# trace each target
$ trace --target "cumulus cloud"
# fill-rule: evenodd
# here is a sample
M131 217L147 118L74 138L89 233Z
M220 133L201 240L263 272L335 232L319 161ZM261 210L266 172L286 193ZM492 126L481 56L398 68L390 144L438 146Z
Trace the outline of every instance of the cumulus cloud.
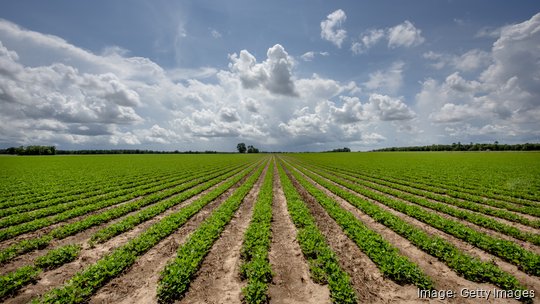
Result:
M540 114L540 54L537 50L540 46L540 14L536 14L530 19L520 23L503 27L489 54L485 54L476 50L465 53L464 66L455 64L456 69L472 67L476 67L477 58L467 63L467 58L489 57L489 65L482 71L477 79L471 80L466 80L458 73L453 73L446 78L444 82L439 82L433 79L428 79L422 83L422 90L417 96L417 103L419 107L430 113L429 116L435 124L452 125L445 128L448 133L475 136L491 134L500 140L511 136L509 129L514 134L531 134L540 129L538 118ZM457 128L456 123L469 126L466 128ZM487 127L495 125L499 128Z
M321 31L321 38L331 42L341 49L342 42L346 39L347 33L342 27L342 23L346 22L346 15L344 11L339 9L326 16L328 17L320 23Z
M87 123L128 124L142 121L142 118L134 110L141 105L138 93L131 89L117 77L113 74L101 74L97 75L81 73L75 68L61 64L31 68L25 67L16 61L18 57L14 51L8 51L0 42L0 62L5 63L9 69L2 69L2 76L3 80L0 84L0 99L4 107L2 114L11 119L54 119L62 123Z
M342 124L346 124L355 123L369 118L359 98L357 97L342 96L343 105L341 107L337 107L332 103L330 106L330 110L333 120L338 123Z
M393 98L389 96L385 95L377 94L371 94L369 98L369 103L367 107L370 112L376 114L380 120L387 121L409 120L415 117L416 115L402 100Z
M390 48L401 47L409 47L416 46L423 43L425 40L421 34L421 30L415 27L410 21L406 20L401 24L395 26L389 29L388 30L388 45Z
M368 31L364 34L359 42L354 42L351 47L351 51L352 50L354 54L359 54L363 53L383 39L384 39L386 35L384 30L380 29L373 29Z
M258 64L255 57L246 50L242 50L239 56L235 53L229 56L231 62L228 66L232 72L238 75L244 88L251 89L262 87L266 88L269 92L282 95L295 96L297 95L292 77L293 60L281 45L277 44L267 50L267 59L263 62Z
M366 53L371 48L381 41L386 40L389 48L405 47L408 48L420 45L426 40L421 34L422 31L409 21L407 20L402 23L390 28L382 29L371 29L362 34L359 41L353 42L351 46L351 51L355 54L359 54Z
M449 67L464 72L469 72L478 70L486 67L490 64L492 59L489 53L478 49L474 49L466 52L460 55L452 55L448 54L438 53L431 51L424 53L423 57L434 62L430 65L436 69L441 69L445 67Z
M396 93L403 84L403 79L402 75L404 66L404 62L399 61L394 63L386 70L379 70L369 74L369 80L363 84L367 89L372 90L377 90L390 93Z

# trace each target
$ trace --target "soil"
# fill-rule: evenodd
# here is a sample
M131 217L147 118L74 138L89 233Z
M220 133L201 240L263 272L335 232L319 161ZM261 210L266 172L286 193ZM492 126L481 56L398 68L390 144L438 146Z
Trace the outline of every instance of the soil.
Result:
M32 298L64 283L76 273L82 270L87 266L95 262L116 248L124 244L144 231L150 226L169 214L173 213L219 186L224 181L216 185L181 203L169 209L163 213L135 227L135 228L113 238L104 243L91 247L87 244L91 236L100 229L119 221L128 216L136 213L141 210L134 211L118 219L86 230L62 240L54 240L48 248L53 248L67 244L72 244L77 243L82 244L83 248L78 258L74 261L64 265L57 269L41 273L36 284L27 286L21 289L15 297L8 299L7 303L26 303ZM49 249L44 249L21 256L6 266L13 270L19 267L30 264L36 257L44 254ZM206 208L214 208L222 198L221 196L218 199L206 206L202 211ZM222 195L225 196L239 185L238 183Z
M103 287L91 298L90 303L157 303L157 298L156 291L160 273L169 261L175 257L178 247L186 241L191 233L196 230L201 223L210 216L211 212L229 197L246 179L246 177L215 200L207 205L178 230L174 233L160 242L137 260L124 274L112 280Z
M540 290L540 279L537 277L531 276L521 271L514 265L504 261L503 260L484 251L468 243L450 235L422 222L392 209L381 203L363 196L344 187L336 184L328 180L327 181L368 201L401 218L405 221L423 230L429 234L440 237L451 243L463 252L477 258L481 259L482 261L495 263L500 269L516 277L522 284L530 289Z
M271 303L295 304L306 303L330 303L329 292L328 287L314 283L310 276L309 267L303 256L299 245L296 240L297 231L289 215L287 208L287 204L276 169L274 173L273 203L272 240L270 248L269 258L274 275L272 282L269 286L268 292Z

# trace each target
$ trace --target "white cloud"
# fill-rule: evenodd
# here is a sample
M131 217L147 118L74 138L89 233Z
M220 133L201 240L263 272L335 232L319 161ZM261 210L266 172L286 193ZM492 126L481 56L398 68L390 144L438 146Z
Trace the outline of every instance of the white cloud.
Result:
M421 30L415 27L410 21L406 20L401 24L395 26L389 29L388 30L388 45L390 48L401 47L409 47L416 46L423 43L425 40L421 34Z
M358 97L354 97L342 96L341 98L344 102L342 107L337 107L332 103L330 107L332 118L335 122L342 124L346 124L355 123L361 121L366 120L370 118L367 112L365 111L364 106L360 101Z
M222 37L222 34L218 31L214 29L210 29L212 30L210 32L212 37L217 39Z
M321 38L331 42L340 48L347 35L347 31L341 28L342 24L346 19L346 15L344 11L339 9L332 13L327 16L327 18L320 23L321 31Z
M408 48L420 45L426 40L421 34L422 31L414 26L410 21L407 20L402 23L386 29L371 29L362 34L360 40L355 42L351 46L351 51L355 54L361 54L366 53L369 49L373 47L382 40L387 40L387 44L389 48L406 47Z
M506 139L511 140L513 136L528 134L537 134L540 127L538 117L540 117L540 53L538 49L540 45L540 14L536 14L532 18L521 23L507 26L501 28L499 37L494 43L490 53L486 54L477 50L472 50L459 57L454 64L456 68L467 69L477 68L478 58L489 58L489 66L482 71L476 80L466 80L458 73L450 74L442 84L432 78L424 81L422 90L417 96L417 106L425 113L430 113L429 117L437 124L448 125L444 128L448 133L461 136L492 136L491 140L495 139L502 140ZM435 59L439 59L443 57L435 58L432 53L425 56ZM465 127L457 127L456 122L460 125Z
M316 55L325 56L329 56L329 53L327 52L319 52L309 51L300 56L300 58L304 61L312 61L315 57Z
M389 96L385 95L377 94L371 94L369 98L369 103L367 106L368 111L378 116L380 120L385 121L392 121L409 120L415 117L416 115L402 100L393 98Z
M292 68L294 63L292 59L281 45L277 44L267 50L267 59L261 63L257 63L256 58L246 50L241 50L239 57L236 53L229 56L231 63L228 65L232 72L238 75L244 88L253 89L263 87L267 89L270 93L292 96L296 96L297 94L292 76Z
M369 80L363 84L367 89L372 90L381 90L392 94L397 92L403 83L403 79L402 75L404 66L404 62L399 61L394 63L386 70L379 70L369 74Z
M363 53L367 50L372 47L380 41L385 38L385 31L381 29L373 29L371 30L370 30L362 36L360 42L354 42L351 47L351 51L352 50L354 54L359 54Z
M432 66L436 69L441 69L447 66L460 71L467 72L475 71L488 66L492 61L491 57L489 53L478 49L472 49L460 55L453 55L438 53L431 51L424 53L423 57L432 61L433 61Z

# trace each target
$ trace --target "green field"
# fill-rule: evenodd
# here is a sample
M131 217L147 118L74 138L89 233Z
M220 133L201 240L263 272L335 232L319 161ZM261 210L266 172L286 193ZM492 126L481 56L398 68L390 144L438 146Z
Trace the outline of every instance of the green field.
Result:
M467 301L459 291L463 289L499 290L501 296L490 300L503 303L512 300L531 301L540 286L540 152L368 152L355 153L155 155L0 156L0 264L2 268L0 282L0 299L9 303L44 302L64 303L112 301L171 303L179 299L189 302L209 301L208 294L224 296L232 303L251 303L278 302L285 300L283 289L294 288L295 301L302 302L302 295L309 295L308 283L323 289L320 296L328 302L347 303L386 301L419 301L417 290L426 290L439 297L439 291L455 291L462 301ZM278 227L289 227L292 237L278 242ZM309 274L304 285L299 286L291 279L302 271ZM275 258L278 254L284 261L291 261L286 274ZM275 217L282 203L288 216ZM296 261L291 248L298 248L302 258ZM223 261L226 256L231 266Z

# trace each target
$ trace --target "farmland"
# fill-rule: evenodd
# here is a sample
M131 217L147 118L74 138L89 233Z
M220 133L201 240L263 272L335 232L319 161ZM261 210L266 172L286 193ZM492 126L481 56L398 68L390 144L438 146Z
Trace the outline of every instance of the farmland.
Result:
M9 303L214 303L365 303L416 302L430 295L435 302L476 303L481 295L496 303L536 301L540 288L540 153L463 153L459 152L401 153L314 153L298 154L132 155L0 157L0 300Z

